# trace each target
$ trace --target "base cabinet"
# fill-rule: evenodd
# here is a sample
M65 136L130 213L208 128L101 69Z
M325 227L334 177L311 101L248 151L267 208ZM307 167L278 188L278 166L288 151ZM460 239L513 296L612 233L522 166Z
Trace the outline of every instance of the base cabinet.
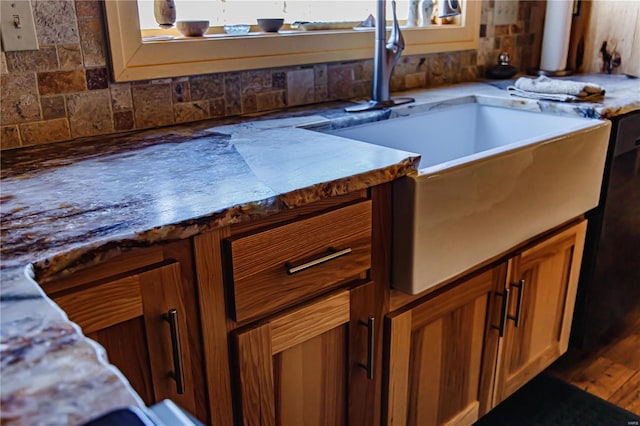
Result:
M366 389L374 361L371 355L374 342L370 337L373 332L374 321L368 312L372 312L372 282L350 290L343 289L255 325L234 332L237 369L236 375L239 398L239 423L246 425L316 425L320 426L361 424L367 414L354 409L367 401L354 401L367 397L367 393L361 394L359 390Z
M492 383L487 378L483 378L483 363L493 359L497 346L497 339L486 339L485 334L490 327L487 321L496 299L495 291L498 284L505 279L506 267L504 263L492 269L468 279L448 290L425 301L410 309L387 317L388 343L388 365L389 379L387 399L386 425L471 425L476 421L489 400Z
M397 295L390 291L390 186L371 199L362 192L246 224L216 228L190 239L131 251L102 264L43 285L45 290L87 334L105 347L110 361L120 369L148 405L168 397L207 424L226 425L341 426L380 425L470 425L547 367L567 350L587 221L577 221L545 237L527 243L427 295Z
M504 336L500 342L494 399L494 406L502 401L546 368L567 350L583 250L587 222L583 221L521 252L510 261L510 278L505 288L509 298L508 309L504 326Z
M191 375L190 350L186 334L187 324L185 316L186 308L178 294L180 266L175 262L111 281L53 297L57 304L66 311L70 319L82 327L84 333L102 345L109 355L109 360L128 377L147 404L169 398L191 412L195 413L195 401L193 384Z
M205 390L199 374L202 368L199 330L195 308L195 289L191 274L191 254L187 241L158 248L143 249L130 256L123 255L109 262L71 275L43 286L49 295L67 314L70 320L78 324L85 335L99 343L106 351L109 361L121 371L147 406L168 398L186 410L204 421L208 418L204 404Z
M205 370L212 425L373 425L378 423L375 407L379 408L380 374L374 375L376 349L381 340L381 327L377 327L382 310L376 303L376 295L382 286L372 278L372 234L373 204L366 191L358 191L252 222L217 228L193 237Z
M384 392L385 398L384 425L470 425L546 368L567 350L587 221L583 221L525 247L486 271L457 281L434 294L388 315L386 319L385 339L387 385Z

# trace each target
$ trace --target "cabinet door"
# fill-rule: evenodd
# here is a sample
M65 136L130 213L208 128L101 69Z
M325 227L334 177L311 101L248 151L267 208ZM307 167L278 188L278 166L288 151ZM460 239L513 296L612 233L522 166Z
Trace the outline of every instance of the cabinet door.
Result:
M120 369L147 405L166 399L171 399L192 414L196 412L194 390L185 316L186 308L181 296L180 263L174 262L115 280L92 283L51 296L66 313L70 319L81 327L84 334L100 343L106 350L110 362Z
M275 317L263 323L234 333L237 352L237 377L240 401L238 401L241 423L245 425L289 425L293 426L312 425L322 426L363 424L363 420L369 418L368 413L354 411L351 407L371 407L374 403L372 399L366 404L369 392L360 390L369 388L367 367L373 369L372 360L368 353L373 353L373 339L366 338L374 329L369 308L372 304L372 282L350 290L341 290L304 306Z
M495 294L506 278L506 262L494 268L474 276L405 312L388 317L389 340L385 345L388 351L388 375L387 402L385 424L398 426L415 425L471 425L484 413L490 401L498 339L498 333L492 331L488 323L494 304L501 301Z
M506 398L542 371L567 350L586 228L586 220L547 239L529 249L512 259L510 279L508 285L510 298L504 336L500 344L495 399L495 405Z

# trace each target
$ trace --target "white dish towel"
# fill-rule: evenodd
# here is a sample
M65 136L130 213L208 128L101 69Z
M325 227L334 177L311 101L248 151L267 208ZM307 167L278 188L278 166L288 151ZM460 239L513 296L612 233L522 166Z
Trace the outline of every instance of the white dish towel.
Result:
M513 95L529 98L562 101L566 102L585 101L593 101L605 95L605 90L600 86L596 84L567 80L558 80L543 76L537 78L533 78L521 77L517 79L513 86L510 86L506 89Z

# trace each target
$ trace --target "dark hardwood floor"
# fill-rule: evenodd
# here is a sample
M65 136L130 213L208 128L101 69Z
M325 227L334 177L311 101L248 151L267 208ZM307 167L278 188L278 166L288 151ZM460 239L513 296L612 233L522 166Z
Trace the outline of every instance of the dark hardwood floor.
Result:
M602 345L589 351L583 351L572 349L549 368L548 372L588 392L640 416L640 304L636 309L628 314L620 326L606 340Z

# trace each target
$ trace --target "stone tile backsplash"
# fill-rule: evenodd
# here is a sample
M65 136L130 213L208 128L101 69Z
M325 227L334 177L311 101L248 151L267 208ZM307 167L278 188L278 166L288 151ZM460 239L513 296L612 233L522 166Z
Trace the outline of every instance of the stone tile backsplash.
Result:
M111 83L109 75L102 2L94 0L32 0L40 50L19 52L2 52L0 66L1 107L0 112L0 148L7 149L167 125L334 100L370 96L373 60L365 60L202 75L123 83ZM516 67L523 69L535 65L539 57L541 28L540 5L535 1L520 1L519 22L513 25L493 26L494 0L483 0L480 33L480 48L476 51L450 52L403 57L393 73L391 84L393 92L475 80L483 75L487 67L494 64L499 52L508 50Z

